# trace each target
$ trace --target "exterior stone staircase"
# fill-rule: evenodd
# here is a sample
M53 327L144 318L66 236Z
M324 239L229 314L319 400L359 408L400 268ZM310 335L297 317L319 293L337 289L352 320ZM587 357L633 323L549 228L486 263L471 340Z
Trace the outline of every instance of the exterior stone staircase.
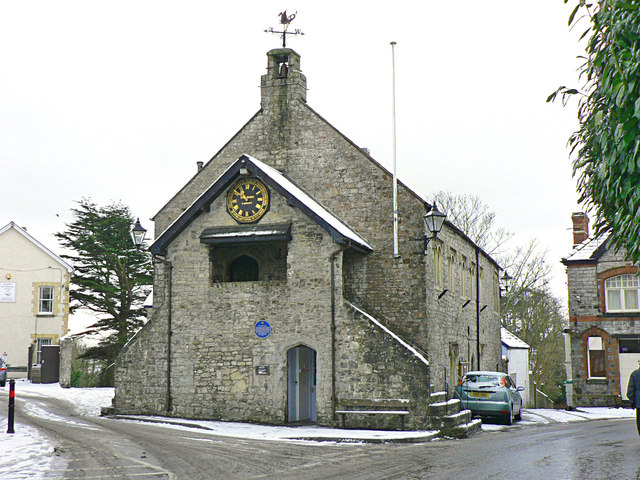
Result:
M461 410L461 403L459 399L446 400L446 392L435 392L431 394L431 401L428 407L428 414L431 420L431 427L435 430L439 430L441 437L466 438L479 431L482 423L480 419L473 419L472 414L470 410Z

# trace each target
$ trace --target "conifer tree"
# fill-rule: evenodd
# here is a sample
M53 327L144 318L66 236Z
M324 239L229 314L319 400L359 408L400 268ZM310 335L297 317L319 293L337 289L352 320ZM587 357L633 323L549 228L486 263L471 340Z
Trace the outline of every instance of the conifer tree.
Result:
M70 261L74 268L70 289L71 313L81 308L95 313L98 319L84 334L99 334L99 343L86 350L82 357L113 361L130 337L137 332L144 322L144 310L143 303L150 290L152 281L152 265L150 257L145 248L136 249L130 234L134 220L128 207L120 203L100 207L87 198L78 202L78 207L72 209L74 221L66 225L66 229L56 234L59 242L69 253L60 256Z

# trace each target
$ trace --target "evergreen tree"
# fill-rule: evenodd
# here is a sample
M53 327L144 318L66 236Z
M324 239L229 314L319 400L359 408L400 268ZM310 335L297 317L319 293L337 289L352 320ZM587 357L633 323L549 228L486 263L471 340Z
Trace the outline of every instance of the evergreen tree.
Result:
M578 114L580 123L579 130L570 137L570 144L572 148L574 173L578 178L578 188L581 194L580 201L595 209L597 216L596 227L598 232L611 231L611 236L617 247L625 247L633 262L640 259L640 177L640 0L601 0L594 2L579 0L569 18L569 26L588 24L581 38L588 38L585 61L580 68L581 79L586 83L581 89L561 87L546 100L551 102L560 94L564 101L573 96L579 97Z
M74 268L70 290L71 312L81 309L86 309L96 314L98 320L87 330L86 334L100 334L99 344L86 350L83 356L87 358L114 360L129 338L135 334L144 323L144 310L143 303L150 290L152 281L152 265L150 257L145 248L136 249L130 234L134 220L128 207L118 202L101 208L86 198L78 202L78 208L72 209L74 221L66 226L65 230L56 234L60 244L71 253L61 256L71 262Z

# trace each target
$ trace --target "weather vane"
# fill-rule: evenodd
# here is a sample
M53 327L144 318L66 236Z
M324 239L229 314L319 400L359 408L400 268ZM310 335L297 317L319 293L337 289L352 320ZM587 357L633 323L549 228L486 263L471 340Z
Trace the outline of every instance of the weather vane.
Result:
M283 26L283 31L278 31L274 30L273 27L268 28L265 32L270 33L281 35L283 48L286 48L286 35L305 35L300 29L296 29L293 31L288 31L289 24L291 23L296 16L297 12L296 12L288 16L286 10L279 14L280 18L280 22Z

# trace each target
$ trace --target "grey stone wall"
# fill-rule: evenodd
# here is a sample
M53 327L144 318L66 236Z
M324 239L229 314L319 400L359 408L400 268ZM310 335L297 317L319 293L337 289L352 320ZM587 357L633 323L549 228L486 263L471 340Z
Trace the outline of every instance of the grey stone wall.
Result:
M475 345L475 301L463 308L459 292L437 300L439 290L433 286L431 256L416 254L422 247L424 201L403 185L399 185L399 258L393 257L392 218L392 175L305 104L306 80L298 70L286 79L274 77L272 61L262 81L262 109L154 216L157 237L242 154L247 154L280 170L363 237L375 250L367 255L348 250L336 258L337 323L340 327L337 356L339 390L346 395L409 395L425 404L429 373L417 367L407 353L361 319L354 319L341 303L343 294L400 335L428 353L433 364L449 364L451 343L463 350L470 341ZM212 281L210 273L222 267L210 266L210 248L198 241L202 229L236 224L225 211L223 197L214 201L209 212L201 214L169 247L168 259L173 263L172 300L172 393L174 407L170 414L195 417L250 420L279 423L286 419L286 351L301 343L316 350L318 358L317 422L332 423L330 332L331 279L329 257L338 247L320 227L273 192L271 208L260 224L292 222L292 238L287 247L286 279L229 284ZM154 289L154 316L118 360L115 407L122 411L163 410L162 391L166 389L166 345L167 327L165 267L157 265ZM482 366L494 368L500 357L499 317L489 302L496 266L481 252L482 286L481 305L488 304L481 317ZM446 226L441 239L475 262L475 247L454 229ZM257 339L252 329L258 320L268 320L274 331L266 340ZM255 376L255 365L270 365L270 375ZM388 359L383 367L377 359Z
M618 337L628 335L640 337L640 315L629 313L623 314L606 312L602 276L613 270L615 274L632 273L636 270L621 271L615 269L630 268L634 265L625 259L625 250L617 252L610 248L594 261L569 263L567 270L568 280L569 307L571 346L571 359L573 378L574 402L577 406L609 406L618 405L627 392L620 392L619 348ZM605 344L605 358L606 378L589 378L587 340L591 336L601 336Z
M59 378L60 387L67 388L71 387L72 366L73 358L73 339L70 337L64 337L59 341L60 349Z

